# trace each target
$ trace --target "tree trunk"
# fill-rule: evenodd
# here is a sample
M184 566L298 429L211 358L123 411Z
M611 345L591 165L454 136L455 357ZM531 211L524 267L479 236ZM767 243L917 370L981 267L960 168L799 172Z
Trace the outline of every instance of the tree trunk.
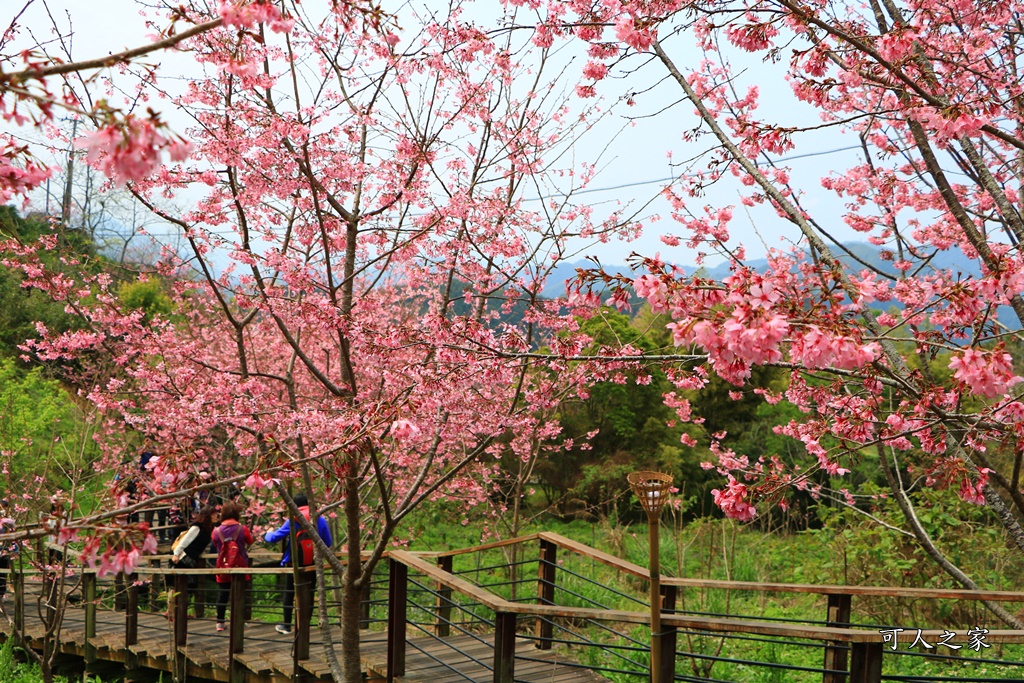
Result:
M52 658L45 655L40 663L41 675L43 683L54 683L54 676L52 666Z
M344 674L344 683L362 683L362 668L360 654L360 637L359 624L362 580L369 580L369 577L362 577L360 500L359 479L351 474L345 480L345 501L344 506L347 531L346 547L348 559L342 578L341 632L342 667ZM357 471L354 466L351 471Z
M344 675L344 683L362 683L362 668L360 654L360 632L359 628L361 597L361 591L357 584L357 575L360 571L361 563L357 561L350 561L342 578L341 641L342 668Z

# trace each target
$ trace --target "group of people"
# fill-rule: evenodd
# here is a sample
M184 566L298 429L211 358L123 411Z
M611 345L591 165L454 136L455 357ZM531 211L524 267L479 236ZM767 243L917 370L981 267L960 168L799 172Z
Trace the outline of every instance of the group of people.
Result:
M180 568L194 568L203 566L202 555L212 543L217 554L217 568L244 567L249 566L248 549L256 541L249 528L240 522L242 505L230 499L218 510L214 505L206 504L194 515L190 526L177 540L173 548L172 562ZM232 579L248 580L248 575L226 572L215 574L218 587L216 604L218 632L227 628L225 619ZM280 528L268 532L263 539L268 544L286 540L280 566L292 566L291 520L287 519ZM282 622L274 628L280 633L290 635L294 603L294 578L290 572L286 577ZM296 532L299 557L296 564L303 565L311 562L312 544L301 529ZM318 516L316 524L318 535L329 548L334 543L326 519ZM310 517L308 501L305 495L300 493L293 499L306 520Z

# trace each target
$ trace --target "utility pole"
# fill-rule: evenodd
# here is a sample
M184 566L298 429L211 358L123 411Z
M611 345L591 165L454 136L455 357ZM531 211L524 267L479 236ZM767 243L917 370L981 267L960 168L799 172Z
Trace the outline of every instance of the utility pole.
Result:
M62 226L66 229L70 227L72 190L74 155L74 140L77 133L78 120L74 118L72 127L71 142L69 145L65 187L62 203L62 211L61 218Z

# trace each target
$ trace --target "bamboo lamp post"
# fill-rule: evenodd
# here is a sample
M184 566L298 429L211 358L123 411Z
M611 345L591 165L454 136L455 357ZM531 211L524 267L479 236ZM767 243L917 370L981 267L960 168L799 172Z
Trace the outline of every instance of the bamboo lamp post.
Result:
M636 495L648 518L649 540L651 657L651 683L661 683L661 652L662 648L660 570L660 548L659 539L660 513L668 497L673 480L672 476L664 473L645 471L639 471L628 474L627 479L632 492Z

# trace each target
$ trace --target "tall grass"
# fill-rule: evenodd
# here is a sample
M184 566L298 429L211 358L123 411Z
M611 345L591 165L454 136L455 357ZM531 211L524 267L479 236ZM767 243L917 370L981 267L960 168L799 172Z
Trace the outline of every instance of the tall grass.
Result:
M39 666L33 662L29 663L19 661L15 649L13 640L8 638L0 646L0 682L7 683L42 683L42 676ZM54 678L56 683L67 683L67 679L61 675ZM91 680L99 683L99 679L95 678Z
M836 531L772 534L726 520L700 520L684 525L666 518L661 537L661 561L664 574L693 578L761 582L838 584L862 578L852 569L876 556L872 585L913 585L903 573L886 584L878 563L876 548L865 539L864 548L851 548L856 537L845 533L842 548L835 543ZM692 632L679 632L677 661L677 680L714 679L747 683L821 681L821 672L759 666L752 662L821 669L824 643L808 641L805 645L770 638L730 637ZM679 591L677 610L695 614L736 618L790 620L823 625L827 610L826 598L809 594L694 588ZM600 563L559 550L557 604L568 607L594 607L645 612L647 581L620 574ZM1024 680L1024 668L1002 662L1024 662L1024 646L994 646L979 653L963 648L950 659L927 658L921 646L910 651L908 639L896 654L886 650L885 675L942 676L972 680L981 676L1010 681ZM944 601L853 599L854 624L899 624L908 629L981 626L995 630L1002 627L977 606ZM609 520L565 522L547 519L542 527L646 567L648 547L646 525L628 526ZM491 570L475 573L474 568L500 564L506 549L456 557L455 571L504 597L528 602L536 596L536 565L525 565L513 571ZM631 674L607 671L602 674L618 683L634 683L643 679L647 662L646 652L571 646L570 655L587 665L635 671ZM479 529L425 524L411 549L432 550L470 546L494 538L482 538ZM562 638L571 631L579 636L621 648L649 642L649 631L632 626L616 625L619 636L581 620L566 622ZM521 556L536 558L536 548L524 548ZM524 618L520 631L533 630ZM625 664L624 653L634 661ZM923 585L936 586L931 579Z

